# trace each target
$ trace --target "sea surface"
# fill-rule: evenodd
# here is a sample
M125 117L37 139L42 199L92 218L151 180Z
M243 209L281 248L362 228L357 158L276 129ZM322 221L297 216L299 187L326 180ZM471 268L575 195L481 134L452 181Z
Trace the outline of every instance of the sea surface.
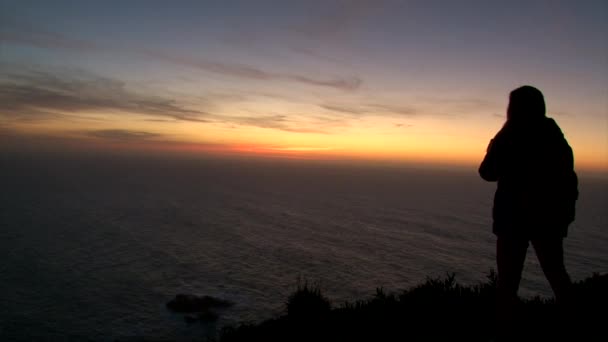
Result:
M484 281L494 263L495 238L491 232L491 208L495 184L482 182L475 169L461 169L345 164L299 161L193 160L146 158L0 156L0 333L0 341L82 340L107 341L147 338L154 340L190 340L213 334L222 326L244 321L255 322L282 314L287 297L303 282L316 283L335 304L371 297L379 286L390 292L406 289L431 277L442 277L454 271L457 280L468 285ZM595 272L608 273L608 182L598 177L580 176L580 199L577 206L577 220L571 227L565 246L566 265L574 280L580 280ZM209 295L231 300L237 304L222 312L218 322L186 324L182 315L169 312L164 305L178 293ZM552 293L530 248L519 295L550 297Z

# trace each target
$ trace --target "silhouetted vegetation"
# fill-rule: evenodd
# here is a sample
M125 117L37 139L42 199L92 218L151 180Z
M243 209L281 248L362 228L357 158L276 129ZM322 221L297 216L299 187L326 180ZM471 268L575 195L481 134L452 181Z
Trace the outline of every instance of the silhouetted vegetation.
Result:
M168 302L166 305L169 310L179 313L185 313L184 320L188 323L194 323L198 321L205 322L211 322L216 321L219 317L218 309L219 310L235 305L232 302L225 300L208 296L199 296L188 294L177 294L175 298Z
M297 290L289 297L286 305L287 311L287 315L297 320L302 319L308 320L313 319L321 320L325 319L331 310L331 303L321 292L320 288L317 286L310 286L307 282L303 286L299 286Z
M442 278L428 278L425 283L397 294L378 289L372 298L344 304L332 309L330 301L324 297L319 288L305 284L288 298L285 315L256 324L243 324L239 326L224 328L220 335L220 342L243 341L457 341L496 341L494 321L495 308L496 274L491 270L487 281L473 286L463 286L456 282L454 273ZM596 274L573 285L577 300L566 308L556 306L552 299L533 298L520 301L518 317L511 331L510 340L527 340L542 341L556 338L570 340L568 336L584 341L599 340L606 320L606 310L608 306L608 274L600 275Z

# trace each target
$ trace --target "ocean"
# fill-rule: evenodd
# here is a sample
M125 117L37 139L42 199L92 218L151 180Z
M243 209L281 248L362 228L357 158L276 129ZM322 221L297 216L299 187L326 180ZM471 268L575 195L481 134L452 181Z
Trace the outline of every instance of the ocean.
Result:
M380 287L391 293L422 283L427 277L441 277L453 272L460 283L474 284L485 280L494 263L495 238L491 232L491 209L495 184L482 181L473 167L460 169L313 162L309 161L180 159L108 157L95 156L79 157L0 156L0 268L0 341L77 340L109 341L148 338L152 340L191 340L215 333L221 326L243 322L256 322L282 314L288 295L304 282L318 285L334 304L368 298ZM581 280L595 272L608 273L608 181L579 174L581 195L565 247L566 265L573 280ZM164 305L178 293L209 295L234 301L234 306L222 312L217 322L186 324L182 315L169 312ZM519 295L551 297L551 292L530 247Z

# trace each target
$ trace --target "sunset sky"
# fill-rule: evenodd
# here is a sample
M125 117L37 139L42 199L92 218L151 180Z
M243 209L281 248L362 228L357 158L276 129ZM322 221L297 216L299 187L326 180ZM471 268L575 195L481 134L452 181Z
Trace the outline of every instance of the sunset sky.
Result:
M482 158L489 140L503 124L509 91L526 83L537 87L545 94L549 116L556 119L575 152L577 168L608 171L608 1L174 1L0 1L0 151L40 149L217 155L244 155L294 158L380 160L436 163L477 164Z

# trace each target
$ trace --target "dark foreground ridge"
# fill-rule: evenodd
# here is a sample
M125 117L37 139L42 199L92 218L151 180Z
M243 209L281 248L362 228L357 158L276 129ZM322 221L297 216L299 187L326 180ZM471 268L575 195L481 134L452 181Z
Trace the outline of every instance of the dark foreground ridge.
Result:
M256 324L244 324L234 327L223 328L218 339L222 342L245 341L491 341L499 340L520 341L576 340L593 341L605 338L608 303L608 274L596 274L574 284L575 301L566 308L556 306L552 300L537 297L521 301L518 310L518 317L510 329L507 339L496 334L495 305L496 275L490 271L488 281L474 286L463 286L457 283L453 274L443 279L429 279L424 283L398 294L388 294L379 288L373 298L352 303L346 303L334 308L317 287L305 284L288 298L286 315Z

